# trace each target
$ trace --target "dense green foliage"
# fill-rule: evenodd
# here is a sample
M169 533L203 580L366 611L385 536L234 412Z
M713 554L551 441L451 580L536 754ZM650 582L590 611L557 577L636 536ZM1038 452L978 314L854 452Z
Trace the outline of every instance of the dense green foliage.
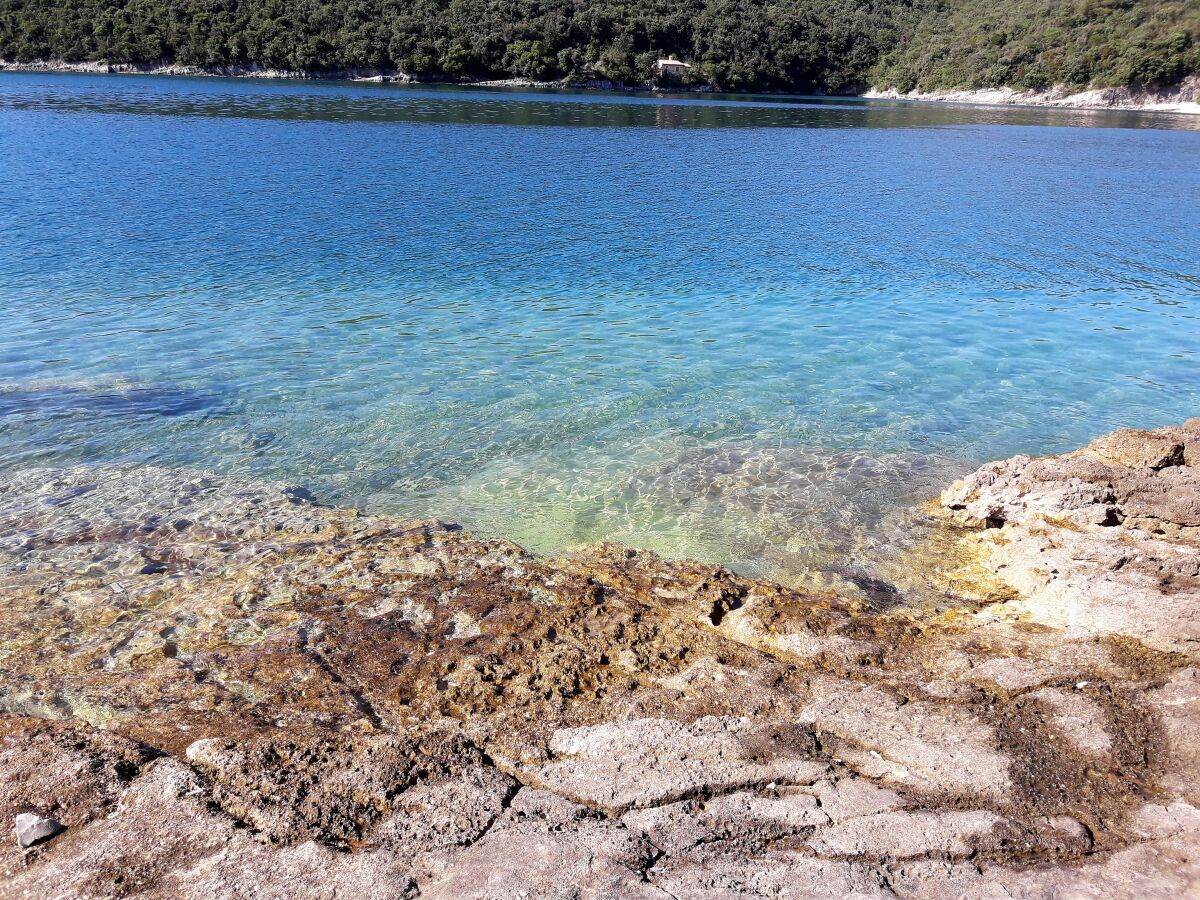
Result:
M1155 85L1173 84L1200 70L1200 2L1193 0L959 0L949 3L944 12L923 17L910 37L882 58L872 73L872 81L906 90L957 87L976 88L1002 85L1038 89L1056 84L1120 86L1132 84Z
M1193 0L953 0L660 0L0 0L0 58L22 61L53 59L213 66L250 64L291 70L390 69L442 78L523 77L540 80L599 77L635 84L651 79L656 57L671 52L693 63L693 80L731 89L839 91L865 85L931 88L1000 85L1170 83L1200 69L1200 4Z

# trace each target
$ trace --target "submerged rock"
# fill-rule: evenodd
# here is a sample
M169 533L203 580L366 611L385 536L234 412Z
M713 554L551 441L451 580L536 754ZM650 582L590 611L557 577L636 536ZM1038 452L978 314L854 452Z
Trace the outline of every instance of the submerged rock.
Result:
M157 416L176 417L207 411L221 406L225 401L219 394L208 391L198 391L167 384L141 384L115 380L81 384L67 383L50 383L27 385L0 385L0 419L19 416L25 419L50 419L73 415L120 418Z
M795 588L606 543L554 560L434 522L406 522L330 508L292 487L152 468L96 467L26 472L0 481L0 797L0 815L52 809L71 833L28 854L0 848L0 896L560 897L1186 896L1200 890L1200 625L1200 419L1175 429L1118 433L1072 455L991 463L946 491L934 520L940 553L898 552L941 597L928 608Z
M747 447L721 444L684 450L679 456L635 477L621 495L625 503L652 511L688 534L705 535L726 554L736 553L759 574L797 586L831 589L865 599L880 608L912 601L921 602L937 595L922 570L903 563L905 554L928 538L929 515L918 506L963 472L963 461L934 456L893 453L867 454L843 450Z

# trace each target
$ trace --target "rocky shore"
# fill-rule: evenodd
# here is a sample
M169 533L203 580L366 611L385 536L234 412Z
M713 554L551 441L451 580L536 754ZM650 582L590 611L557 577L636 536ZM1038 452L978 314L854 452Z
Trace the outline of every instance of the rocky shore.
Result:
M0 817L15 829L0 847L0 898L31 897L649 897L1186 897L1200 893L1200 418L1173 429L1117 432L1067 456L994 462L945 490L936 506L941 563L923 575L940 583L945 603L873 606L863 599L797 589L608 544L552 560L436 522L405 522L322 506L303 490L194 473L118 466L29 471L0 480Z
M131 74L194 77L224 77L309 80L344 80L372 83L415 84L446 84L479 87L505 87L550 89L554 88L645 91L653 90L653 85L628 85L603 79L551 81L539 81L523 78L514 78L494 80L454 79L402 72L392 69L351 68L308 71L270 68L255 64L243 65L196 66L171 63L149 64L93 62L75 62L63 60L39 60L24 62L0 60L0 71L89 74ZM713 89L705 85L677 90L708 92Z
M408 84L431 83L459 84L464 86L548 89L586 89L647 92L657 90L652 84L628 85L603 79L554 81L538 81L520 78L497 80L453 81L389 70L365 69L344 69L321 71L298 71L266 68L255 65L206 66L186 66L170 63L150 65L144 64L41 60L26 63L0 60L0 71L53 72L92 74L140 74L182 76L254 77L271 79L344 80L363 82ZM1100 109L1200 114L1200 77L1190 76L1178 85L1161 89L1124 87L1081 90L1061 84L1045 90L1019 90L1007 87L902 93L893 88L870 88L846 95L870 99L895 99L931 102L949 102L989 105L1037 106L1083 109ZM707 84L671 87L671 92L707 93L716 90Z
M870 99L898 99L999 105L1042 106L1085 109L1117 109L1196 114L1200 114L1200 77L1190 75L1177 85L1162 89L1121 87L1080 90L1076 87L1059 85L1043 90L1021 90L1005 87L922 92L916 90L903 93L894 89L871 89L861 96Z

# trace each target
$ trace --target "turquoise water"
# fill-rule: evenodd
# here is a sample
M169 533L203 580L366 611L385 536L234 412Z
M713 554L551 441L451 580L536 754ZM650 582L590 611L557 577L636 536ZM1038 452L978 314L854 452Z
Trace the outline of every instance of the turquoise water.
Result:
M548 550L606 537L774 573L843 556L862 566L877 548L868 535L906 527L897 512L986 458L1064 451L1118 425L1155 426L1200 413L1200 123L1186 116L978 108L796 98L636 96L213 79L0 74L0 468L123 459L303 482L324 498L407 515L435 515Z

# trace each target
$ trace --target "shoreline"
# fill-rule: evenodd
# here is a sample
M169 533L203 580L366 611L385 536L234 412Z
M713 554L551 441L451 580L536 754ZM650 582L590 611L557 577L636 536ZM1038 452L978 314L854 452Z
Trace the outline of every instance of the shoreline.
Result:
M1029 90L1023 91L1007 87L933 91L929 92L913 91L902 93L892 89L881 90L871 89L857 96L867 99L893 99L926 102L968 103L982 105L1042 107L1052 108L1159 112L1200 115L1200 76L1190 76L1178 85L1163 90L1136 90L1128 87L1079 89L1060 86L1040 91Z
M49 61L17 62L0 61L0 72L99 74L138 74L183 77L226 77L280 80L337 80L361 83L449 85L453 86L593 90L653 94L696 93L722 93L711 86L680 86L666 91L648 84L631 86L604 80L540 82L522 78L470 80L456 80L426 77L388 70L348 69L308 72L239 65L204 67L170 64L156 65L121 63ZM815 95L830 98L878 100L1084 110L1146 112L1200 115L1200 75L1192 75L1170 88L1155 90L1124 87L1079 89L1060 85L1043 91L1021 91L1010 87L900 92L893 88L870 88L856 93ZM779 96L778 92L745 92L747 96Z
M933 504L954 549L922 563L944 581L945 605L879 607L829 591L800 590L607 542L548 558L435 521L407 521L318 504L303 488L144 465L32 469L0 479L0 818L16 823L17 840L0 844L0 896L120 896L199 898L257 896L374 898L385 884L398 896L560 898L567 883L582 897L724 897L1191 896L1200 883L1200 418L1154 431L1119 430L1066 455L993 461L946 488Z

